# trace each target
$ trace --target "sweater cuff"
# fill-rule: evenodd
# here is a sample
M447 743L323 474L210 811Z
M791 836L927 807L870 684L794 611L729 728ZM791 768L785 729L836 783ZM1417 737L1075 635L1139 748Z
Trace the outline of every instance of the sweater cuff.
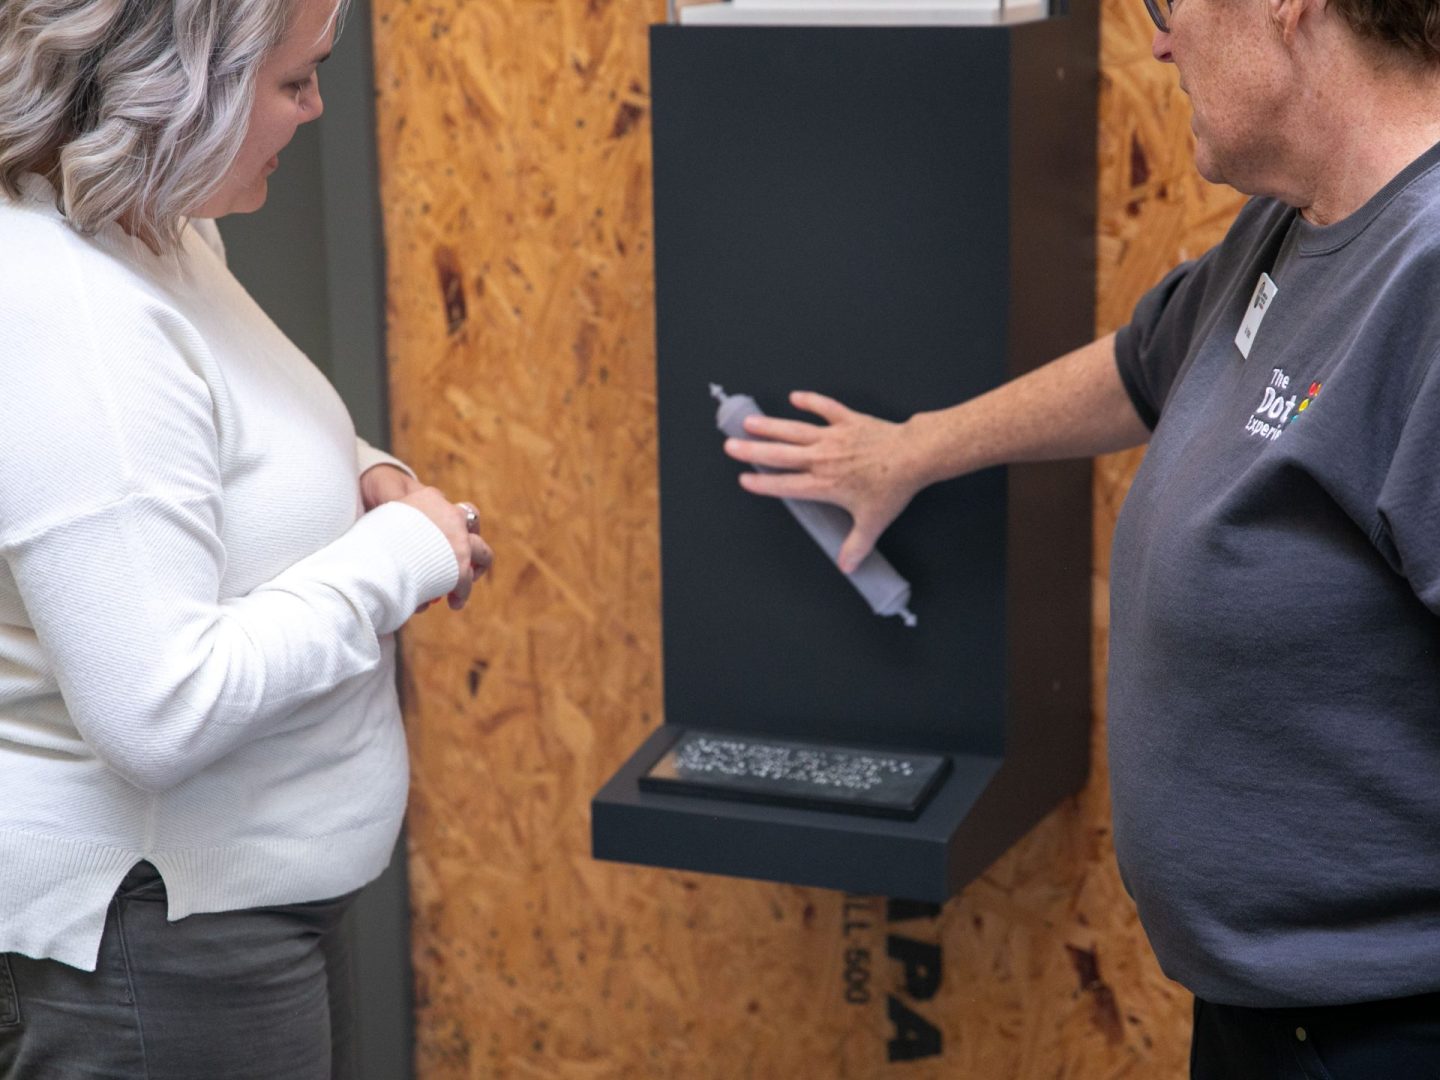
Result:
M406 585L415 590L403 599L402 623L423 603L443 597L456 588L459 581L459 569L454 551L442 530L419 509L401 502L389 502L366 514L357 522L356 530L376 530L384 534L384 541L401 569Z
M292 578L328 582L363 611L377 636L395 632L422 604L444 596L458 585L459 571L456 556L442 530L420 510L400 502L389 502L362 516L346 534L278 576L270 586L285 589Z

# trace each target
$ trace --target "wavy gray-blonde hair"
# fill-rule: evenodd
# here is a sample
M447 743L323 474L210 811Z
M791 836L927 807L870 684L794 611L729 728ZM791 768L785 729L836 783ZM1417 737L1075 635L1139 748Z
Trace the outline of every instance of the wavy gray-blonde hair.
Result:
M258 69L285 34L296 0L0 0L0 187L15 198L22 173L45 174L58 190L60 208L73 227L88 234L115 220L159 252L177 247L182 218L214 193L233 164L247 131Z

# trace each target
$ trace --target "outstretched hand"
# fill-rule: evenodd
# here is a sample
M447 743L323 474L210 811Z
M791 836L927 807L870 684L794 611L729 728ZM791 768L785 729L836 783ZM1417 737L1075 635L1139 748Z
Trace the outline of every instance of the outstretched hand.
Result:
M798 391L789 395L792 406L826 420L823 424L752 415L743 422L750 439L727 438L724 449L730 457L749 464L784 471L773 473L742 472L741 486L754 494L832 503L848 511L854 524L841 548L837 563L844 572L851 573L874 547L878 539L923 485L905 426L854 411L833 399L817 393Z

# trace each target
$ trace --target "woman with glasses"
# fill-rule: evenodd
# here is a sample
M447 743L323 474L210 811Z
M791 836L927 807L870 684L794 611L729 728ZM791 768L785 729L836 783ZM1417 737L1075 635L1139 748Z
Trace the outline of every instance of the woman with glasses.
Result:
M1196 994L1193 1075L1198 1080L1356 1080L1440 1078L1440 445L1440 3L1415 0L1145 0L1156 25L1154 57L1175 66L1191 103L1199 172L1254 196L1219 246L1172 272L1140 301L1128 326L978 398L891 424L814 393L795 393L791 403L826 422L754 418L726 450L738 460L788 471L740 475L752 493L836 502L855 519L839 561L852 570L921 487L996 464L1089 455L1149 443L1116 527L1113 547L1108 715L1115 844L1122 874L1164 971Z
M214 218L258 209L296 128L321 116L318 68L332 49L338 0L5 0L0 6L0 1076L9 1080L241 1080L327 1080L350 1073L349 978L338 924L355 891L387 866L406 803L408 762L394 685L393 633L414 611L445 595L459 608L491 560L473 507L454 503L357 439L347 411L321 375L260 311L227 269Z

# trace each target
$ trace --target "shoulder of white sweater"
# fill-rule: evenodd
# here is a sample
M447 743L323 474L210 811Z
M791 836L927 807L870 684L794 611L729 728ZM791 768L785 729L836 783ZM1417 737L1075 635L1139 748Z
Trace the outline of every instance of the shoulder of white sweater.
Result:
M0 202L0 318L5 334L0 339L0 356L9 375L28 361L54 370L93 363L99 351L118 378L125 363L149 362L155 341L168 341L173 345L200 344L199 336L191 333L174 285L189 273L225 273L210 254L208 239L191 234L182 253L158 257L114 229L100 236L81 235L58 215L37 208Z
M214 220L191 219L182 230L182 248L177 252L156 256L139 241L125 235L114 225L94 235L80 234L50 205L34 202L12 202L0 197L0 310L7 314L28 307L54 312L54 299L82 292L87 295L98 292L109 302L129 300L130 304L168 297L171 285L187 277L227 276L225 246Z
M77 234L56 215L0 209L0 371L5 372L0 412L0 543L36 531L56 519L102 504L134 489L139 462L148 461L163 472L199 455L213 454L215 404L206 374L213 362L206 341L154 282L102 244Z

